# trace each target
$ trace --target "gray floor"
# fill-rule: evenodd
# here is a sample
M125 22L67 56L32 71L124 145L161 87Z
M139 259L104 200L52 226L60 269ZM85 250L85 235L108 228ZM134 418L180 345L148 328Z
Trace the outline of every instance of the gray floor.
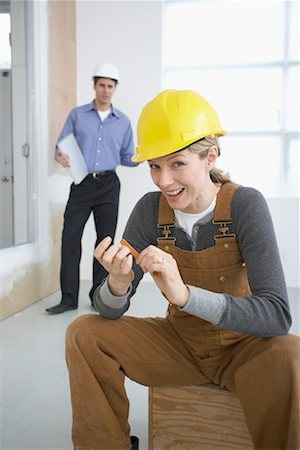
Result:
M79 315L94 312L89 305L87 293L90 285L82 281L80 295L80 306L78 310L51 317L45 311L46 307L54 305L60 301L60 294L57 293L41 301L3 321L0 326L1 357L0 430L0 450L6 450L51 450L73 449L70 437L71 423L71 412L69 394L68 376L64 358L64 339L67 325ZM130 420L132 434L140 436L140 450L147 450L148 406L147 401L148 389L127 379L126 386L131 405ZM131 315L139 316L152 315L165 315L166 303L153 283L144 281L141 285L130 310ZM294 320L291 332L300 335L299 308L299 289L290 289L291 308Z
M64 347L65 331L68 324L80 315L94 312L90 306L88 296L89 282L82 282L80 292L80 309L55 316L49 316L45 311L46 307L54 305L60 301L60 292L56 293L7 319L0 324L1 359L0 430L0 450L6 450L52 450L73 449L70 436L71 426L71 411L69 393L68 375L64 357ZM148 430L148 389L135 383L130 380L126 380L127 393L132 406L130 412L131 434L140 436L140 450L147 450ZM132 303L130 314L136 316L144 316L147 308L147 315L165 315L166 303L153 283L145 282L140 285L139 292Z

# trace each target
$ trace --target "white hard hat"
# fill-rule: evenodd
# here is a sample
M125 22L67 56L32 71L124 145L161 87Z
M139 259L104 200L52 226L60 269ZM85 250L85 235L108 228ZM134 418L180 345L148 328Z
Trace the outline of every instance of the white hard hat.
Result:
M95 77L104 78L109 78L114 80L119 81L119 71L117 67L111 63L107 62L96 67L93 75L92 78L93 80Z

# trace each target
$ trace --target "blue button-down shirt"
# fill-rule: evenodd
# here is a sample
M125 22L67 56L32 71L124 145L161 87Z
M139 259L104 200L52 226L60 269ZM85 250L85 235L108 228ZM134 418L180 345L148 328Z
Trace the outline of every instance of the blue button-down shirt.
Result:
M123 113L112 106L110 114L102 121L95 107L93 101L92 103L74 108L70 113L58 138L57 143L69 134L73 133L84 157L87 166L90 173L95 172L100 172L108 170L115 170L119 165L130 166L138 165L130 160L134 152L134 144L131 124L128 117ZM58 149L56 146L56 157Z

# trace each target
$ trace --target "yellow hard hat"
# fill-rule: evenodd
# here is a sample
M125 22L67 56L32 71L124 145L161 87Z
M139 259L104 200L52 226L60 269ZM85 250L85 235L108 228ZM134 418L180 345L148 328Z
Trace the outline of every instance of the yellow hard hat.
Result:
M140 162L168 155L182 149L196 141L207 136L224 135L228 133L222 129L217 113L207 101L206 99L196 92L189 90L178 90L171 89L163 91L159 94L143 108L137 124L137 131L138 145L136 149L136 154L131 158L135 162Z

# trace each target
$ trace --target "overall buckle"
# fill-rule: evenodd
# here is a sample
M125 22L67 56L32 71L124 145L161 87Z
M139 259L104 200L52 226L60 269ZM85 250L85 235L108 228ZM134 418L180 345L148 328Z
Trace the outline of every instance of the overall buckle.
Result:
M172 233L171 232L170 228L174 228L176 225L174 221L173 223L160 225L161 224L156 225L158 226L158 228L162 229L162 231L163 237L157 239L169 239L174 240L175 238L168 236Z

